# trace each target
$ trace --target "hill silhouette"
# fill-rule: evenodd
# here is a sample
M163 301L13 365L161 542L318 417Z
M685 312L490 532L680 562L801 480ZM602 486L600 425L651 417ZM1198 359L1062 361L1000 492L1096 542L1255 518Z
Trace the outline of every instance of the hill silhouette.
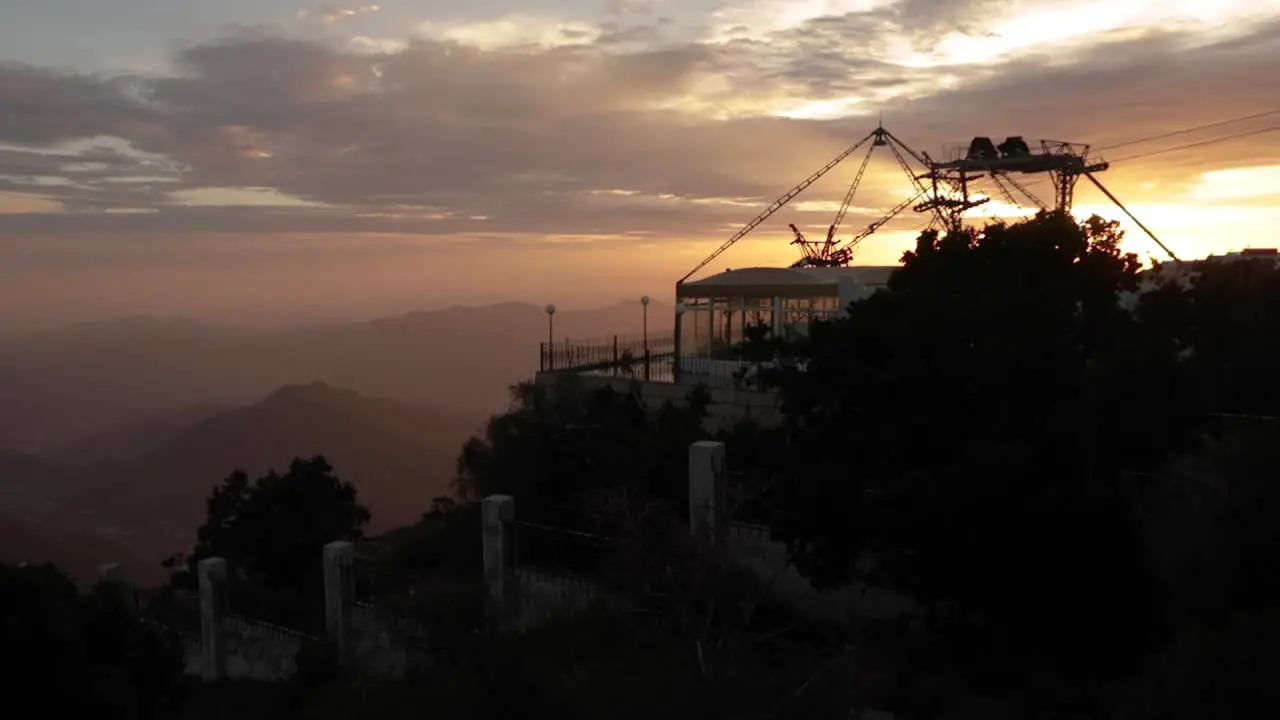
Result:
M126 457L96 462L65 470L55 500L44 502L36 516L43 525L90 532L113 543L80 563L116 560L105 552L123 550L132 573L140 579L155 577L161 558L187 547L205 513L204 501L214 487L236 468L257 475L273 468L283 470L294 456L326 455L341 477L357 486L362 502L372 510L374 531L415 521L429 506L432 499L448 492L456 458L464 441L480 428L484 417L440 412L397 401L371 398L324 383L284 386L256 403L220 412L176 431L155 446Z
M248 330L205 325L189 321L138 317L0 337L0 449L47 453L111 429L203 406L230 406L251 403L285 384L322 381L370 396L391 397L446 411L488 414L506 409L508 384L530 377L538 367L538 344L548 337L547 317L541 305L506 303L484 307L461 307L411 313L364 322L334 323L279 330ZM643 313L638 301L592 310L560 310L555 316L555 337L604 337L641 332ZM650 329L669 331L671 308L655 303L649 306Z
M44 453L44 457L52 458L65 466L85 466L107 461L124 460L161 446L201 422L234 408L229 405L206 404L191 406L175 411L146 416L140 419L107 428L53 447Z

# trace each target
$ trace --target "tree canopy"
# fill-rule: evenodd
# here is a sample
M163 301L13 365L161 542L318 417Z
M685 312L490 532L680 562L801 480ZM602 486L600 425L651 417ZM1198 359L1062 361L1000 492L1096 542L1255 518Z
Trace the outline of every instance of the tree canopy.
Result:
M257 611L279 622L298 611L298 599L314 597L321 586L322 546L335 540L358 540L371 516L369 510L358 502L355 486L341 480L321 455L308 459L294 459L283 475L273 470L252 482L244 471L234 471L207 499L207 518L198 531L197 542L185 559L185 570L175 578L180 584L193 585L197 563L207 557L224 557L242 591L234 598L257 604ZM253 592L266 593L255 601L251 599Z
M658 407L649 407L636 392L617 392L610 389L585 390L567 382L552 388L523 384L512 388L512 410L489 420L484 436L469 441L458 458L457 494L465 500L477 500L489 494L504 493L549 508L589 508L601 495L624 488L647 498L687 502L687 485L684 480L688 445L707 436L701 425L709 399L703 391L694 391L684 404L665 403Z
M869 550L877 562L873 580L905 590L954 616L995 618L1067 645L1114 630L1116 617L1131 628L1147 593L1126 475L1187 446L1192 434L1177 399L1184 379L1172 342L1123 306L1122 296L1138 288L1138 260L1120 251L1118 225L1095 218L1079 225L1066 215L1047 213L1027 222L952 233L925 232L889 281L889 289L853 304L845 318L815 324L810 339L789 349L805 368L779 370L769 379L779 387L792 457L776 499L775 536L787 542L798 567L820 587L839 586L854 577L857 563ZM1092 588L1110 586L1105 602Z
M1269 369L1280 365L1280 269L1268 262L1217 262L1144 274L1135 255L1122 251L1119 224L1095 217L1081 223L1062 213L1044 213L1028 221L950 233L924 232L884 290L852 305L842 319L815 323L807 339L773 338L765 325L751 328L738 356L759 366L758 383L778 390L786 423L777 431L744 424L725 434L732 468L766 476L752 481L767 496L756 506L801 572L819 589L839 587L856 578L906 591L933 610L931 627L1002 658L1008 673L1038 661L1083 672L1127 671L1190 610L1209 603L1209 589L1193 578L1214 578L1218 608L1236 601L1261 613L1271 590L1254 573L1200 574L1208 565L1261 567L1276 558L1263 465L1205 442L1237 443L1235 416L1280 417L1280 382ZM709 435L700 426L701 407L648 409L637 394L522 386L510 413L496 418L459 458L459 496L474 499L495 491L577 505L609 488L683 504L687 445ZM1179 493L1169 467L1190 457L1234 499L1206 516L1199 491ZM1194 552L1171 540L1192 531Z
M1205 696L1240 684L1230 678L1231 647L1252 632L1274 638L1280 592L1266 571L1279 552L1270 469L1278 458L1275 427L1241 429L1233 416L1280 417L1280 384L1269 370L1280 362L1280 270L1266 263L1221 263L1149 288L1136 257L1121 250L1118 224L1046 212L1031 220L945 234L924 232L885 290L851 305L845 318L817 323L802 341L770 337L766 324L751 328L740 356L758 365L760 382L778 390L785 423L775 430L745 423L717 436L728 443L729 463L759 492L748 519L767 521L801 573L822 590L858 579L905 591L931 608L925 636L998 679L995 694L1033 687L1027 668L1089 681L1131 676L1146 652L1161 659L1135 689L1153 708L1196 707L1208 714L1237 714L1222 704L1189 702L1177 689L1200 685ZM690 693L711 687L705 665L720 667L726 693L741 698L771 672L734 665L775 636L763 611L767 593L692 542L679 516L687 500L687 446L706 437L707 394L697 389L683 403L647 404L639 391L588 390L569 379L556 385L516 385L510 412L495 416L459 456L455 499L438 501L419 524L388 541L384 560L404 569L431 568L478 574L477 500L494 492L517 496L520 516L556 524L601 522L614 543L612 588L643 598L633 610L650 625L628 625L628 641L665 636L672 646L621 673L630 678L661 665L663 682L687 681L694 657L701 675ZM369 514L320 457L251 483L236 473L209 500L209 516L190 561L219 554L249 578L293 589L312 587L323 542L358 537ZM568 651L573 631L560 626L484 657L497 670L462 667L458 683L519 672L525 690L556 708L568 706L545 662L549 648ZM567 663L596 671L605 655L592 645ZM509 663L518 650L537 658L531 665ZM567 687L577 687L594 676L574 671ZM1132 717L1163 717L1138 703ZM1254 646L1249 657L1272 663L1272 655ZM903 696L925 697L908 679Z

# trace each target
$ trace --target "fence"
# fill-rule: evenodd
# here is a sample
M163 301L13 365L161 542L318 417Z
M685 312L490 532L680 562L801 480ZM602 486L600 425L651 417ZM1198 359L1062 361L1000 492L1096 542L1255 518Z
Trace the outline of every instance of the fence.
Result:
M597 600L608 599L610 585L604 572L620 549L616 540L569 525L573 522L573 515L558 515L542 507L528 514L544 522L518 518L515 497L496 495L485 498L482 510L487 608L490 627L528 627L557 610L573 610ZM770 543L768 529L754 524L737 525L736 520L762 521L768 480L745 470L733 472L726 467L725 445L717 442L698 442L689 447L689 532L714 545L733 546L736 539L749 535L755 545Z
M354 606L358 614L405 647L407 665L412 669L431 666L448 657L461 639L482 629L484 625L483 582L481 577L454 573L419 575L387 570L371 559L356 559L354 576L355 588Z
M199 640L201 629L201 613L198 598L173 588L164 587L154 589L133 591L134 604L139 615L144 620L169 629L185 639Z
M333 542L323 548L323 593L265 594L229 575L224 558L203 559L197 566L198 594L168 587L139 591L128 585L117 564L103 567L100 580L120 587L143 620L170 630L183 639L187 649L187 672L213 681L232 677L275 681L296 673L298 652L330 641L338 652L340 662L377 674L399 676L438 659L438 646L447 641L450 631L467 635L480 626L483 615L483 586L480 578L453 577L445 580L384 573L368 560L357 560L352 543ZM276 619L281 609L288 610L286 623L263 620L263 614Z
M545 342L540 344L540 371L554 371L594 372L649 380L653 378L655 367L665 361L668 365L675 352L675 337L673 333L651 333L643 335L616 335L608 339L567 339L562 342Z
M513 535L514 561L518 567L535 568L546 572L579 577L595 576L604 565L612 548L610 539L599 535L526 521L514 520L509 524Z
M199 592L196 597L175 589L139 592L129 588L143 618L176 631L188 646L188 671L210 680L237 677L276 679L293 673L298 650L326 640L335 646L342 662L378 673L400 675L441 657L455 640L471 636L485 625L493 629L524 628L557 610L575 610L598 600L613 601L600 574L618 548L616 540L575 527L564 527L573 520L535 513L544 523L516 517L515 497L496 494L485 498L480 507L484 565L482 576L421 577L385 571L371 556L358 557L353 543L335 541L323 547L323 587L322 630L285 627L241 614L250 608L230 597L226 560L208 557L197 565ZM689 446L689 532L724 547L771 578L786 566L785 548L772 540L744 498L759 492L748 469L728 470L723 443L704 441ZM890 614L903 612L904 601L894 597L859 599L867 590L852 587L848 593L819 597L794 571L784 582L801 603L824 615L838 615L874 600ZM117 564L103 567L102 580L125 585Z
M247 623L257 623L265 627L286 628L309 637L322 638L326 631L325 607L322 596L314 590L306 580L299 578L300 586L278 585L269 588L233 574L226 580L226 614Z

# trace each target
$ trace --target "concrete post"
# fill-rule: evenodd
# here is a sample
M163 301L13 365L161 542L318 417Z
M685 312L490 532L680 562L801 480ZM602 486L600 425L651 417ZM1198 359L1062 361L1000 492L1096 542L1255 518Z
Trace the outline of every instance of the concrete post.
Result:
M725 531L724 513L726 504L725 471L725 447L723 443L710 441L700 441L692 444L689 449L689 496L690 530L695 537L701 538L714 545L719 543Z
M124 608L131 613L139 610L135 589L125 574L121 565L117 563L110 563L100 567L99 574L99 583L105 587L118 598Z
M327 635L337 646L340 658L345 661L349 656L352 642L351 620L355 597L354 558L354 547L352 543L344 541L335 541L325 545L323 549L323 563L326 627Z
M202 560L197 564L201 618L201 643L203 658L203 679L207 681L223 680L226 676L226 648L222 625L227 609L227 568L225 559L215 557Z
M491 629L505 626L519 611L518 579L516 575L511 533L506 524L515 519L515 498L508 495L490 495L482 501L482 532L486 617Z

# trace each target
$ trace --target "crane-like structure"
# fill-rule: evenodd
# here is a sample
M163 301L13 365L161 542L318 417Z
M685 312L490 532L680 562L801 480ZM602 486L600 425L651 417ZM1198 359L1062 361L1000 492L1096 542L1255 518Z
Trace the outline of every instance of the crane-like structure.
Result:
M1000 193L1012 206L1021 204L1014 196L1015 190L1040 210L1072 211L1075 188L1081 178L1089 180L1164 251L1176 263L1180 259L1112 193L1095 175L1111 168L1105 160L1089 156L1090 145L1052 140L1041 140L1035 149L1019 136L1014 136L997 145L988 137L975 137L964 154L958 153L944 162L927 162L930 170L926 177L937 188L950 188L949 199L957 208L970 208L969 193L972 183L985 177L990 179ZM1052 180L1055 197L1052 205L1047 204L1013 176L1047 174Z
M1089 145L1043 139L1035 150L1021 137L1011 137L997 146L989 137L975 137L966 150L956 150L943 162L934 161L928 154L915 152L881 125L774 201L677 282L684 283L859 149L866 147L866 153L823 240L809 240L795 224L789 224L794 236L792 244L799 245L802 255L791 267L837 267L850 265L857 245L909 208L932 216L929 225L946 231L962 230L965 213L990 201L989 197L970 194L975 183L988 179L1012 205L1021 204L1014 197L1015 190L1041 210L1071 211L1076 185L1081 177L1090 181L1176 262L1180 261L1095 175L1110 168L1106 161L1089 157ZM887 148L910 181L915 193L848 239L838 240L836 236L877 148ZM1013 176L1031 174L1050 175L1056 195L1050 207ZM912 160L923 170L912 169Z
M922 180L930 168L924 157L907 146L881 125L773 202L677 282L683 283L706 266L773 215L788 203L850 156L865 147L866 153L823 240L809 240L794 224L790 226L794 235L793 244L800 246L802 257L792 267L827 267L848 265L852 260L854 248L864 239L873 234L886 223L917 203L930 192ZM836 235L842 224L873 156L877 148L888 148L906 175L915 191L913 195L888 211L885 215L848 239L837 240ZM922 166L921 170L912 169L907 157L914 159ZM935 220L941 222L944 215L936 212Z

